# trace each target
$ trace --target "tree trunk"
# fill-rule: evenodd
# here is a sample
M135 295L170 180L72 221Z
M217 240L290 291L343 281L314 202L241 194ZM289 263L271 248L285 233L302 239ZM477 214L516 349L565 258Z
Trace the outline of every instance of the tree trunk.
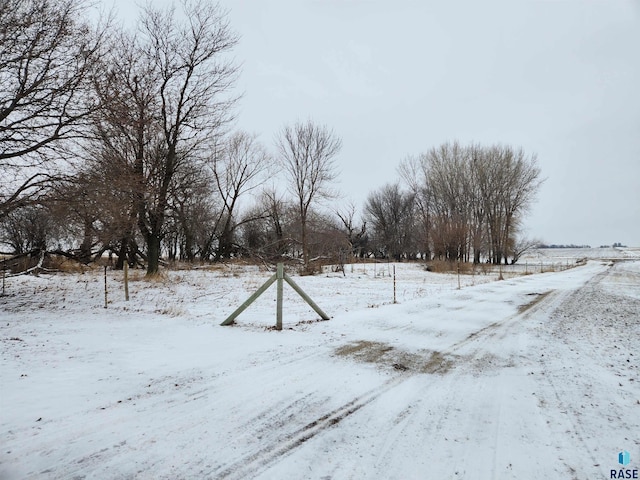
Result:
M218 240L218 248L216 254L216 261L219 261L224 258L230 258L232 253L233 233L233 228L231 216L230 212L225 222L221 233Z
M152 234L147 237L148 257L147 276L153 276L158 274L159 269L159 265L160 251L161 242L160 235Z
M185 228L184 231L184 250L183 254L186 260L191 263L195 261L195 245L194 236L189 230Z
M124 264L127 257L127 252L128 240L125 236L121 241L120 249L117 255L117 259L115 267L115 270L123 270Z
M219 238L218 243L218 247L216 255L216 261L220 261L224 258L230 258L232 249L232 237L231 232L224 231Z
M301 240L302 244L303 262L305 272L309 273L309 254L307 242L307 231L306 218L301 218Z
M90 263L92 254L91 249L93 241L92 234L92 223L90 219L86 218L84 220L83 241L79 249L79 260L83 263Z

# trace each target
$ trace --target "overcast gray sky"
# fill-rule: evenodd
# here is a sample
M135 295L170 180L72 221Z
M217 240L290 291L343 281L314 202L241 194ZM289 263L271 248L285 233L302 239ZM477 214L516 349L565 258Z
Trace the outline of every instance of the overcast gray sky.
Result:
M511 144L536 155L546 180L525 224L527 234L550 243L585 243L595 246L617 242L640 247L640 0L510 1L475 0L455 1L299 0L220 1L228 9L232 28L242 37L234 55L243 67L238 87L245 93L239 106L238 127L258 134L267 147L272 147L275 134L284 125L309 118L332 127L344 142L338 161L341 169L340 189L360 207L370 191L397 179L396 167L403 158L449 141ZM115 4L122 18L136 15L130 1L116 0Z

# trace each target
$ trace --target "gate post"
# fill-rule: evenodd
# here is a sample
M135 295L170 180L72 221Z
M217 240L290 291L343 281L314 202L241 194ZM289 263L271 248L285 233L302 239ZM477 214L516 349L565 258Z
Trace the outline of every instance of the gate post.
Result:
M284 270L283 263L278 263L277 266L276 278L277 280L277 306L276 330L282 330L283 304L283 290Z
M263 293L275 282L277 281L276 330L282 330L283 300L283 285L285 281L314 309L323 320L329 320L330 317L319 308L313 301L284 271L284 267L283 263L278 263L276 273L268 280L252 295L219 325L223 326L232 325L236 317L247 308Z

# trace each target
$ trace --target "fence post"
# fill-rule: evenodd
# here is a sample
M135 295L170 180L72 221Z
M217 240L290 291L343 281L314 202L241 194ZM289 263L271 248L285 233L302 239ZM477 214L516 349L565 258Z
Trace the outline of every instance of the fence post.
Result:
M104 298L105 302L104 304L104 308L107 309L108 299L107 280L107 267L105 264L104 269Z
M320 316L324 320L329 320L329 316L320 309L311 299L284 271L284 265L279 263L275 274L268 280L252 295L226 319L220 325L225 326L233 324L236 317L241 313L275 282L277 282L277 317L276 330L282 330L282 313L283 281L285 281L313 308Z
M124 279L125 299L127 301L129 301L129 294L128 273L128 261L124 261Z
M394 263L393 268L393 303L395 304L397 303L396 290L396 267Z
M283 263L278 263L277 266L276 278L277 280L277 309L276 330L282 330L283 304L283 286L284 272Z

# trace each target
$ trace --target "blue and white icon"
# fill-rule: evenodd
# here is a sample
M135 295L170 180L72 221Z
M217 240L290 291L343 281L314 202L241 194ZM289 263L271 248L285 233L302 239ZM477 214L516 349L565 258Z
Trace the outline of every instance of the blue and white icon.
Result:
M629 452L625 450L626 451L621 451L618 455L618 462L622 465L627 466L630 462L630 454Z

